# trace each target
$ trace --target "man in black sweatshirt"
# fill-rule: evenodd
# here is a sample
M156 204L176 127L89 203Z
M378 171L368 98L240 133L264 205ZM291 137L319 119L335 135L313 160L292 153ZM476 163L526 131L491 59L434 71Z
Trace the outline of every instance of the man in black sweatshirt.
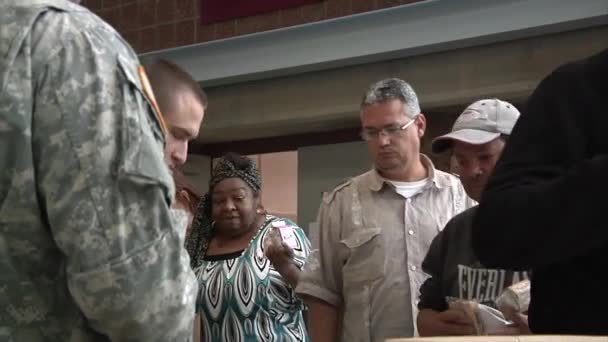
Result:
M527 272L517 272L501 269L490 269L481 264L474 255L471 244L472 220L478 207L473 207L451 218L445 227L434 239L422 264L422 270L430 276L420 287L419 314L416 320L420 336L455 335L475 335L474 323L461 309L450 309L446 298L451 297L474 301L491 306L495 306L494 301L507 287L521 280L528 278ZM469 197L480 203L482 191L504 148L507 140L520 114L516 107L509 103L498 99L484 99L475 102L467 107L455 122L451 132L433 140L432 147L434 153L451 152L459 167L460 179ZM528 329L526 325L505 329L502 333L518 334Z
M606 198L608 191L608 60L608 49L598 54L583 60L561 66L542 81L531 97L514 130L493 175L490 179L473 222L473 247L480 261L486 266L524 270L532 269L532 300L529 312L530 329L535 333L584 334L608 334L608 202Z

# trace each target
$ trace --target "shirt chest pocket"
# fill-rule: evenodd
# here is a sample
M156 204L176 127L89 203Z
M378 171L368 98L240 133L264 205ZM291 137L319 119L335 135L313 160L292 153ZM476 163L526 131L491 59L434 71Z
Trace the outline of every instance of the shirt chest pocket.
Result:
M344 286L352 285L355 283L368 282L385 276L385 262L386 258L383 237L381 233L381 228L369 228L356 231L340 242L347 250L348 256L342 270L343 274Z

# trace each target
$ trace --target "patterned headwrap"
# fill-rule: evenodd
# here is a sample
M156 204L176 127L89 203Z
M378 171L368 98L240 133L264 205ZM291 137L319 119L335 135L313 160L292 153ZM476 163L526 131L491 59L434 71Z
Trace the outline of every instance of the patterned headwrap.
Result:
M240 178L256 193L261 192L262 182L261 177L254 161L246 157L233 153L229 153L220 159L213 169L209 183L209 192L205 194L200 202L195 215L190 233L186 240L185 246L190 256L192 269L198 267L202 262L212 235L212 229L213 225L212 216L212 200L211 195L215 186L222 181L229 178Z

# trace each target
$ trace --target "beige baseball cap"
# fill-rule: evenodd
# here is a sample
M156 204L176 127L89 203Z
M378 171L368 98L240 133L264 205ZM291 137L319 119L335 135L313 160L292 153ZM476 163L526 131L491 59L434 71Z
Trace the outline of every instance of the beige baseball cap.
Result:
M476 145L481 145L489 142L497 138L501 135L510 135L513 128L519 117L520 113L517 108L508 102L493 98L478 100L467 107L460 115L455 122L451 132L445 135L435 138L432 143L432 149L434 153L441 153L451 148L454 140Z

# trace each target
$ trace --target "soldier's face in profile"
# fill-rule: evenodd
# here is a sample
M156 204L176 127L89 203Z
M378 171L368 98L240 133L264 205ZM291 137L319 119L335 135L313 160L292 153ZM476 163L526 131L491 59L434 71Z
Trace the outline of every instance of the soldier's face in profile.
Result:
M165 150L165 160L168 166L173 168L181 165L185 163L187 159L189 141L197 138L204 115L204 106L200 103L192 92L186 91L181 91L175 95L171 111L164 113L168 131Z

